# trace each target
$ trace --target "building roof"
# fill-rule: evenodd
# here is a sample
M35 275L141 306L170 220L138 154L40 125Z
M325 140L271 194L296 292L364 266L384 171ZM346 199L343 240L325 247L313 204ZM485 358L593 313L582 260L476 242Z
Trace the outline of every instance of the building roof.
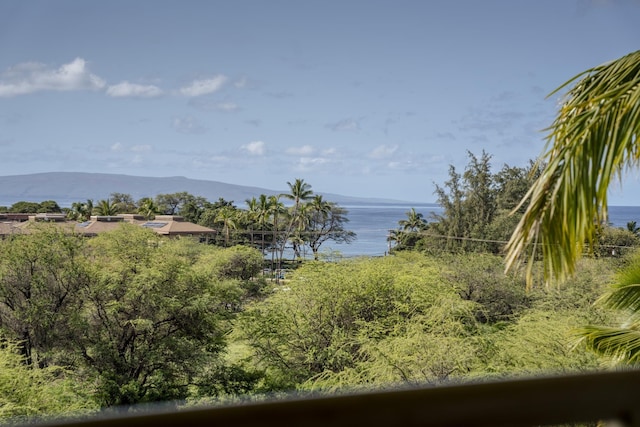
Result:
M143 216L135 214L124 214L112 216L93 216L87 221L78 223L69 221L62 221L59 216L37 216L32 214L29 221L8 220L4 218L0 220L0 236L28 233L31 226L38 222L49 222L73 232L88 236L93 236L117 229L122 223L129 223L148 228L161 235L174 236L180 235L185 236L210 236L216 234L216 230L186 221L181 216L169 215L159 215L153 220L145 220Z
M171 215L157 215L154 220L145 222L141 224L142 227L153 229L156 233L164 235L208 235L215 234L216 230L189 222L184 221L183 217Z

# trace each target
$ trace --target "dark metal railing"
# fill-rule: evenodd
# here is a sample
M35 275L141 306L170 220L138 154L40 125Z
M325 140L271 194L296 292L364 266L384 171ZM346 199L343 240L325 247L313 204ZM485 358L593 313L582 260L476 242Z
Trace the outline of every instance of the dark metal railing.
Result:
M85 420L47 425L71 425L79 427L172 426L215 426L234 427L257 426L345 427L364 426L368 427L413 426L527 426L569 424L602 421L619 421L619 425L640 426L640 371L633 370L480 383L312 398L283 400L233 406L136 413L111 417L94 417Z

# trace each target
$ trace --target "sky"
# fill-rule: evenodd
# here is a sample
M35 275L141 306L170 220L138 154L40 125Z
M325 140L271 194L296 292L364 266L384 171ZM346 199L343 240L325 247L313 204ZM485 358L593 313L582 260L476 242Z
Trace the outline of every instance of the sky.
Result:
M640 49L640 0L294 0L164 1L4 0L0 2L0 176L60 171L108 173L160 177L179 176L280 190L300 177L316 192L434 203L434 189L446 182L451 164L461 173L469 160L468 154L490 153L495 173L504 165L525 166L544 152L546 129L553 121L562 96L548 94L580 72ZM610 205L640 205L640 172L631 170L611 191Z

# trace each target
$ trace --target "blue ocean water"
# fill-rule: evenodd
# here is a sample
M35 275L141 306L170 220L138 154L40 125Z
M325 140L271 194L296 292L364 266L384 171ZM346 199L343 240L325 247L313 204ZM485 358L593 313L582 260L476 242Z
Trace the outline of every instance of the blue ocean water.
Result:
M336 244L332 242L326 242L321 248L321 252L339 251L344 257L363 256L382 256L389 250L387 239L390 230L398 228L398 221L406 218L406 214L413 206L428 221L432 221L431 217L432 213L438 214L442 212L442 208L436 205L418 205L414 206L402 205L378 205L376 206L344 206L348 211L349 222L345 227L357 234L357 240L349 244ZM609 222L612 226L626 228L626 224L631 221L637 221L640 226L640 206L609 206Z

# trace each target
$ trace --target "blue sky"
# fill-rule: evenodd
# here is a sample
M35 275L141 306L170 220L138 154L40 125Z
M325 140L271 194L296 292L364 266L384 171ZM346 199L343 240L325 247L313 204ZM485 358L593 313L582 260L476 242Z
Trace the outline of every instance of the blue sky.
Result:
M47 1L5 0L0 3L0 176L55 171L101 172L146 176L180 176L284 190L287 182L301 177L318 192L425 202L435 201L434 183L444 183L451 163L461 172L467 162L467 151L491 153L496 171L504 165L522 166L543 152L545 129L552 121L560 98L546 96L576 73L640 49L640 0L419 0L123 1ZM621 187L612 189L610 204L640 205L640 183L637 172L631 172Z

